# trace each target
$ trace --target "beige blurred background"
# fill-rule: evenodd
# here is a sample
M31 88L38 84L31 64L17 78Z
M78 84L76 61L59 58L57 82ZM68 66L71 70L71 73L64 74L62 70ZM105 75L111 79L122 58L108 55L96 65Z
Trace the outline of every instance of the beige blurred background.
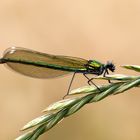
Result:
M140 64L139 60L140 42L140 0L101 0L97 1L89 0L58 0L41 0L31 0L27 1L23 0L6 0L4 1L0 1L0 55L2 56L3 51L7 48L13 46L18 46L32 49L47 53L56 54L68 55L80 57L87 59L96 59L104 63L108 60L113 60L117 67L116 73L121 73L135 75L138 73L121 69L119 66L125 64ZM110 97L98 103L88 105L75 114L67 118L48 132L41 136L39 140L54 140L58 139L65 140L140 140L140 98L139 89L133 89L120 95ZM1 65L0 70L0 140L10 140L15 138L20 135L19 129L29 121L41 115L41 111L47 107L50 104L61 99L62 96L66 93L71 76L71 75L65 77L49 80L42 80L30 78L13 72ZM74 82L73 88L79 87L87 84L85 78L79 75Z

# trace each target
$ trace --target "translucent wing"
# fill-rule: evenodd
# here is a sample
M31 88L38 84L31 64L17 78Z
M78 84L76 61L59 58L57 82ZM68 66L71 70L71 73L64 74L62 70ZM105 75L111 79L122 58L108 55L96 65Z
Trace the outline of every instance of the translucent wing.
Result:
M27 76L38 78L50 78L57 77L63 75L79 70L85 70L84 64L88 63L87 62L87 60L80 58L73 57L67 56L63 56L53 55L42 53L35 51L22 48L14 47L7 49L4 54L2 58L6 60L6 64L13 70ZM31 63L29 64L25 64L25 62L27 63ZM14 61L16 62L11 62Z

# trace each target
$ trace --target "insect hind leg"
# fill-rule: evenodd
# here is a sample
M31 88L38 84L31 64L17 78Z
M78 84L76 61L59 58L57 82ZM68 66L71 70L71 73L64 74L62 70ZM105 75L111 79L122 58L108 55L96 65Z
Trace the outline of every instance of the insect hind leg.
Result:
M67 94L63 96L63 100L66 96L68 96L73 82L75 76L77 72L74 72L74 73L70 82L67 92Z

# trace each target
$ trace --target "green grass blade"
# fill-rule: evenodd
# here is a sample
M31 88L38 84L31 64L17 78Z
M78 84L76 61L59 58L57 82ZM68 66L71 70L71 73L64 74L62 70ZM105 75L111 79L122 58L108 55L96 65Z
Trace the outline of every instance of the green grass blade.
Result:
M122 93L132 88L136 87L140 87L140 76L133 76L119 75L115 74L117 75L109 75L106 77L99 76L99 77L95 78L101 80L101 79L108 80L115 80L115 83L107 84L109 85L104 85L100 86L101 91L92 86L87 86L76 89L71 91L69 97L68 95L68 99L65 99L52 104L44 110L46 114L33 120L26 124L23 128L23 130L37 126L33 131L30 131L19 137L15 140L37 140L41 134L45 133L47 131L57 124L66 117L70 116L71 115L79 110L85 105L89 103L91 103L99 101L111 95L114 95ZM123 67L140 72L140 66L132 65L125 65ZM74 95L78 95L80 94L82 96L74 97L72 96Z

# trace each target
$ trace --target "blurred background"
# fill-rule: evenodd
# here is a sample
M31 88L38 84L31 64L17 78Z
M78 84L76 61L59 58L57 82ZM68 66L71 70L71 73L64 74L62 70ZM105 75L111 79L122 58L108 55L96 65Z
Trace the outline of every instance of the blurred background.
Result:
M139 59L140 43L140 0L101 0L97 1L89 0L70 0L72 1L64 0L45 0L41 1L37 0L32 0L28 1L22 0L6 0L4 1L0 1L0 56L2 56L4 50L10 47L15 46L27 48L47 53L74 56L89 59L96 59L104 63L109 60L113 61L117 68L115 73L120 73L134 75L138 73L120 68L120 65L129 64L136 64L140 65ZM120 95L109 97L97 103L88 105L84 107L78 112L64 120L49 131L40 137L40 140L53 140L57 139L66 140L140 140L140 98L139 89L132 89ZM11 71L1 65L0 70L0 140L11 140L22 134L19 130L29 121L43 114L40 112L48 106L48 105L61 99L66 93L71 77L71 75L55 79L43 80L26 77ZM87 85L85 78L81 75L77 75L72 88L77 88L81 86Z

